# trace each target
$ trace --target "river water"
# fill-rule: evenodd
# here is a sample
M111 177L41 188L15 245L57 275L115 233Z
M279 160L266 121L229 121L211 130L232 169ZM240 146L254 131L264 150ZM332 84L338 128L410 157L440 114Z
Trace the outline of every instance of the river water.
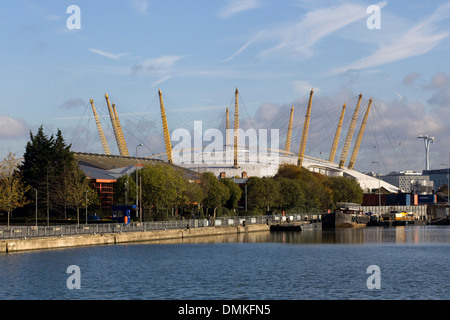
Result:
M388 228L378 227L324 231L319 229L296 232L259 232L244 234L196 238L185 240L150 242L4 254L0 254L0 300L30 299L63 300L91 299L102 300L129 300L134 299L157 300L220 300L243 299L261 300L344 299L413 299L450 299L450 228L435 226L408 226ZM75 266L79 269L74 272L68 266ZM76 283L80 288L69 289ZM376 266L377 272L370 268Z

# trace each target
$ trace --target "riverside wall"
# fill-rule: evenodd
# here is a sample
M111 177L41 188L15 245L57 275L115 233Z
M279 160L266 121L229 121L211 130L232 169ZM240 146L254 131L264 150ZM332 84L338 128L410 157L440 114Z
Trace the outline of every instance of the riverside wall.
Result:
M63 236L58 236L35 238L0 240L0 253L19 252L24 251L54 249L88 246L103 245L111 245L125 243L150 241L174 239L180 239L194 237L241 233L263 231L268 231L270 227L266 224L256 224L256 225L220 227L209 227L185 229L180 229L160 230L114 233L93 234L85 235Z

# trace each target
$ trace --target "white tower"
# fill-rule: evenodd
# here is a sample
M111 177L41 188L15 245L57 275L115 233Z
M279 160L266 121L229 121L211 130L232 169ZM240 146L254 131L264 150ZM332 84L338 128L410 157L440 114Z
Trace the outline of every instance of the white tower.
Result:
M419 138L424 139L425 146L426 156L425 162L426 170L429 170L429 151L430 143L434 143L435 139L435 137L427 135L420 135L416 138Z

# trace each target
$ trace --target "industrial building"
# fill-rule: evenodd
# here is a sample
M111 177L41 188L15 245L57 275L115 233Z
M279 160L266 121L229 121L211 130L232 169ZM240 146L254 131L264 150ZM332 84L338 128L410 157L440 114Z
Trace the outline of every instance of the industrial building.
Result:
M399 172L391 172L388 174L379 176L381 177L379 178L399 188L402 192L407 193L425 194L429 194L433 193L433 181L430 181L430 176L426 175L413 171L401 171Z
M423 175L426 175L430 177L430 179L433 183L433 189L436 191L440 189L442 187L448 185L449 181L449 174L450 168L442 168L444 169L426 170L423 171Z

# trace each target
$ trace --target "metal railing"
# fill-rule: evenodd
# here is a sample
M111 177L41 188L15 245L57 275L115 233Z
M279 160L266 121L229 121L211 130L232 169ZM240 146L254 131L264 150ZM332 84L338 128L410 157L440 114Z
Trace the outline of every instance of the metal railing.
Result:
M247 216L242 216L224 217L216 218L215 221L208 219L190 219L144 222L133 222L128 224L118 223L95 223L71 225L37 226L4 226L0 226L0 239L22 239L34 237L66 236L88 234L99 234L129 232L174 229L196 228L209 227L220 227L239 226L257 224L265 224L300 221L316 221L320 219L320 215L297 214L289 214L285 216L279 215Z

